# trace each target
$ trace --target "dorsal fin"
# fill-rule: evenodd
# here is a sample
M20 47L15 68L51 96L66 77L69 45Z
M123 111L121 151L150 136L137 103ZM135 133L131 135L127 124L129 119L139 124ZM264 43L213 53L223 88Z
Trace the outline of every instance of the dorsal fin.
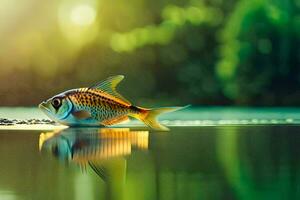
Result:
M89 89L97 89L107 93L111 95L120 99L128 104L132 104L131 103L116 91L116 88L119 83L124 79L124 76L122 75L115 75L117 76L113 76L109 77L103 81L100 82L88 88Z

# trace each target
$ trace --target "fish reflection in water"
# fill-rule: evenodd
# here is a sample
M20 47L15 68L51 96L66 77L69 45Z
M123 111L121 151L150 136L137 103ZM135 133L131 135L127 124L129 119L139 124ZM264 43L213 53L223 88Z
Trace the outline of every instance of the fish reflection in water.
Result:
M104 180L110 177L109 170L108 168L117 166L122 167L118 171L126 171L126 161L125 157L131 154L133 150L148 150L148 139L149 131L132 131L127 128L70 128L60 131L56 131L44 133L41 133L39 139L39 151L50 150L54 156L61 160L66 160L75 163L84 168L88 165Z

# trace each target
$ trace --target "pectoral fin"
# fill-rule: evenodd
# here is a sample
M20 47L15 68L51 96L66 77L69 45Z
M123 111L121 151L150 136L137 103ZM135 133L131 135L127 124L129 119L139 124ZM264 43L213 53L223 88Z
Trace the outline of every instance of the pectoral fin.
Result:
M91 118L91 116L90 112L82 110L80 111L76 111L71 114L75 117L75 118L79 120Z

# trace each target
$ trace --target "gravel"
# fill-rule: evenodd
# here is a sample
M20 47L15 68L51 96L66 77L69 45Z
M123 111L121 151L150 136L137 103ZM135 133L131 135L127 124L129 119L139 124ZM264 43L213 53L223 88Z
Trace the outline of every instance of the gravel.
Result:
M0 118L0 125L4 126L8 126L20 124L33 125L38 125L43 124L50 125L57 124L54 121L46 119L32 119L20 120L14 119Z

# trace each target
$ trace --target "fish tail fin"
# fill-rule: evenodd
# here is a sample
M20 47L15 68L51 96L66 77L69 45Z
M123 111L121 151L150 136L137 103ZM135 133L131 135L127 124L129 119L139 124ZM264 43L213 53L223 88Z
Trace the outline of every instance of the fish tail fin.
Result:
M167 113L179 110L180 109L186 108L188 106L183 106L185 107L166 107L158 108L148 109L137 107L140 111L139 114L135 115L131 115L141 121L150 127L156 130L163 131L167 131L170 129L160 123L159 122L157 119L158 116L164 113Z

